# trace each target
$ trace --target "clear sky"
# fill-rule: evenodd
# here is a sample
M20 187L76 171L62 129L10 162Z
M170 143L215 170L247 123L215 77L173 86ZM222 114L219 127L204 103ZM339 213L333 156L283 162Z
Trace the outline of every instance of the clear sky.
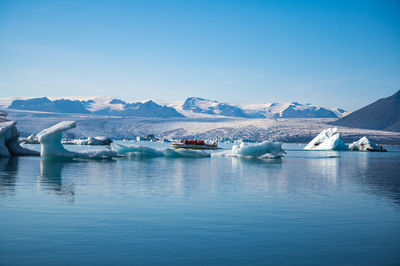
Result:
M81 96L104 95L131 100L160 99L169 101L182 100L189 96L195 96L235 103L253 103L297 101L354 110L379 98L388 96L400 89L400 1L217 1L130 1L76 1L72 0L48 1L0 0L0 97L17 96Z

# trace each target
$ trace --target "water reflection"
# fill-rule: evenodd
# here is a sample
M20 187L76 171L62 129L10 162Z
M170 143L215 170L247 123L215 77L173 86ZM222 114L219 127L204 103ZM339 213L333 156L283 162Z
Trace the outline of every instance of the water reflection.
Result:
M62 178L62 172L63 168L67 165L77 163L72 161L58 160L50 160L42 159L40 162L40 171L39 182L42 187L47 190L52 192L57 195L64 196L69 199L73 201L75 192L74 191L74 183L68 178Z
M239 158L186 158L120 159L101 161L71 161L49 160L27 157L20 158L16 157L0 158L0 195L15 195L17 186L21 192L30 188L37 182L42 190L73 201L75 194L75 181L78 176L80 184L90 189L97 189L125 195L158 195L185 196L214 194L244 192L254 193L277 192L282 192L286 195L324 196L333 194L340 190L347 189L352 186L364 192L389 198L400 206L400 165L398 153L379 154L362 152L314 152L292 151L285 158L264 160Z
M332 187L337 185L338 179L340 176L340 157L339 152L332 152L330 153L322 153L320 158L312 158L306 161L308 164L311 169L310 169L314 174L313 176L321 182L325 181L329 183Z
M18 167L18 157L0 157L0 195L1 195L15 194L15 189L16 179Z
M393 200L395 204L400 205L400 162L398 157L390 156L390 153L382 154L373 154L364 152L357 157L358 159L358 172L359 180L362 184L367 186L368 191L372 192L375 194L388 197Z

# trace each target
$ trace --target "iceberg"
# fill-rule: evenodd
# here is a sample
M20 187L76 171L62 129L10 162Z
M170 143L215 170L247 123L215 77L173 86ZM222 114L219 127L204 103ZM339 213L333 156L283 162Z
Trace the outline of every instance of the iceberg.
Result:
M97 136L93 137L89 137L86 139L78 139L62 140L62 144L79 145L110 145L113 141L110 139L106 137L100 136Z
M21 138L19 139L20 143L25 144L40 144L40 143L37 138L36 135L32 134L29 137L25 138Z
M383 149L369 140L366 136L363 137L357 141L350 144L349 146L349 150L362 151L383 151Z
M72 152L65 149L62 144L61 141L63 131L65 131L76 127L76 121L64 121L55 125L40 132L37 136L38 141L41 143L41 156L45 157L45 156L68 157L76 157L78 156L77 152Z
M234 145L230 151L226 151L212 154L214 156L232 157L255 158L280 158L284 156L285 152L282 148L282 143L275 142L269 141L265 141L260 143L247 143L243 142L239 145Z
M18 141L19 135L17 128L15 127L16 123L15 121L3 121L1 122L0 123L0 157L15 155L38 155L40 154L36 151L31 150L21 147Z
M167 148L162 148L156 149L148 147L136 145L132 145L112 144L112 150L119 154L125 155L131 158L152 158L156 157L179 158L196 158L211 157L210 153L204 151L198 150L175 149Z
M40 132L37 136L38 141L41 143L41 150L40 155L43 157L53 157L76 158L85 158L102 159L109 158L117 156L116 152L109 150L97 150L83 151L73 152L65 149L61 142L62 134L65 131L76 127L76 121L64 121L55 125Z
M348 147L341 138L341 137L340 133L337 133L337 128L329 128L325 130L324 130L310 142L306 145L305 150L348 150Z

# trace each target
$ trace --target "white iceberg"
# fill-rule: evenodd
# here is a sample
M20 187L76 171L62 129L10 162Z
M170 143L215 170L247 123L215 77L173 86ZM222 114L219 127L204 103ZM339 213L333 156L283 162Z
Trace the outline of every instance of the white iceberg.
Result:
M214 156L238 157L251 158L279 158L284 156L285 152L282 148L282 143L275 142L269 141L265 141L260 143L247 143L243 142L239 145L234 145L230 151L226 151L212 154Z
M41 144L41 151L40 155L44 157L55 157L78 158L92 158L96 159L100 158L109 158L117 156L117 154L110 150L96 150L73 152L65 149L61 142L62 134L65 131L76 127L76 121L64 121L55 125L40 132L37 136L37 138Z
M123 154L129 157L144 158L162 157L175 158L182 158L180 157L189 158L195 158L210 157L210 153L204 151L198 150L175 149L167 148L162 148L156 149L148 147L135 145L131 145L113 144L112 149L119 154Z
M21 155L39 155L39 153L35 151L34 151L21 147L18 141L19 135L18 131L15 126L17 122L13 121L4 121L0 122L0 157L2 156Z
M304 149L307 150L346 150L349 148L348 147L341 138L341 137L340 133L337 133L337 128L329 128L325 130L324 130L310 142L307 145Z
M350 144L349 146L349 150L362 151L383 151L383 149L381 149L381 147L375 144L366 137L364 136L359 140Z
M100 136L97 136L93 137L89 137L86 139L78 139L62 140L62 144L79 145L110 145L113 141L110 139L106 137Z
M25 138L19 138L19 142L22 144L40 144L40 143L37 138L36 135L32 134L29 137Z

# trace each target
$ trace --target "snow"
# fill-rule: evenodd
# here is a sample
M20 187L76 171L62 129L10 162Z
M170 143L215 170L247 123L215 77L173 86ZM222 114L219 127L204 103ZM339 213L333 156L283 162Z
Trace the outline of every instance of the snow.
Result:
M18 142L19 134L15 126L17 122L13 121L2 121L4 122L0 122L0 157L6 156L17 155L40 155L35 151L34 151L21 147L19 143Z
M193 118L211 118L228 117L232 116L237 117L245 117L246 115L252 118L258 118L263 117L274 118L289 117L293 118L310 117L332 117L327 115L326 111L330 111L340 117L346 114L336 108L325 107L308 104L301 104L296 102L288 103L273 103L251 104L233 104L194 97L193 106L204 111L198 112L190 110L183 110L184 100L170 102L159 100L153 101L159 104L174 108L182 115ZM85 101L84 105L87 110L91 112L96 112L100 111L109 112L113 115L118 115L118 111L125 111L126 105L115 101L111 103L115 98L107 96L70 96L66 97L46 97L51 100L72 100ZM24 97L9 97L7 98L0 98L0 108L6 108L11 104L13 100L26 100L32 98ZM232 108L238 108L236 114L226 113L227 110L232 110ZM135 102L122 99L125 103L129 104ZM327 110L321 113L322 108ZM136 101L139 102L147 102L145 101Z
M40 144L40 142L38 140L36 135L32 134L29 137L25 138L20 138L20 143L25 144Z
M365 136L363 137L357 141L350 144L349 146L349 150L366 151L380 150L380 148L379 146L375 144L366 137Z
M108 145L113 142L112 141L111 139L101 136L97 136L93 137L89 137L86 139L80 139L62 140L63 145L64 144L77 145Z
M313 110L313 112L316 112L323 108L336 114L336 116L341 117L345 115L336 108L334 108L309 104L301 104L297 102L293 102L289 103L270 103L258 104L236 105L243 109L247 113L258 113L263 114L267 117L272 118L279 118L284 117L284 112L291 108L294 111L302 111L304 112L308 110Z
M124 104L118 103L120 104L113 104L109 103L115 98L104 96L95 96L93 97L80 97L82 98L76 97L69 97L70 100L75 100L79 98L79 100L88 101L93 101L88 105L87 109L91 112L93 112L109 108L112 110L120 110L118 111L124 110Z
M102 158L109 158L114 157L117 155L114 151L106 150L82 151L76 152L69 151L65 149L61 142L62 134L65 131L76 127L76 121L64 121L55 125L40 132L37 136L37 138L41 144L41 153L40 153L42 157L56 157L79 158L91 158L95 159Z
M325 130L324 130L310 142L307 145L304 149L307 150L346 150L349 148L348 147L341 138L341 137L340 133L337 133L337 128L329 128Z
M194 97L195 99L192 104L197 108L201 109L204 113L195 112L190 110L183 110L184 101L169 102L157 100L158 103L174 108L184 116L194 118L219 117L223 117L220 113L219 105L226 105L221 108L230 107L228 106L239 108L250 117L256 118L258 117L279 118L284 117L293 116L293 112L299 112L298 116L299 118L303 115L305 117L313 116L318 117L318 113L323 109L330 111L338 117L341 117L347 114L342 112L338 109L334 108L309 104L302 104L297 102L285 103L273 103L251 104L234 104L205 99ZM213 110L214 114L206 114L205 112L209 111ZM323 117L327 114L319 114Z
M161 148L157 149L138 145L131 145L113 144L112 149L119 154L123 154L131 158L152 158L157 157L180 158L197 158L210 157L210 153L204 151L198 150L173 149L171 148Z
M243 142L239 145L234 145L231 151L225 151L218 153L213 154L213 156L233 157L254 158L278 158L282 157L285 153L282 147L282 143L275 142L269 141L265 141L260 143L247 143Z
M11 106L12 101L17 100L26 100L31 98L29 97L2 97L4 98L0 98L0 108L4 108L4 109L8 107L10 104Z

